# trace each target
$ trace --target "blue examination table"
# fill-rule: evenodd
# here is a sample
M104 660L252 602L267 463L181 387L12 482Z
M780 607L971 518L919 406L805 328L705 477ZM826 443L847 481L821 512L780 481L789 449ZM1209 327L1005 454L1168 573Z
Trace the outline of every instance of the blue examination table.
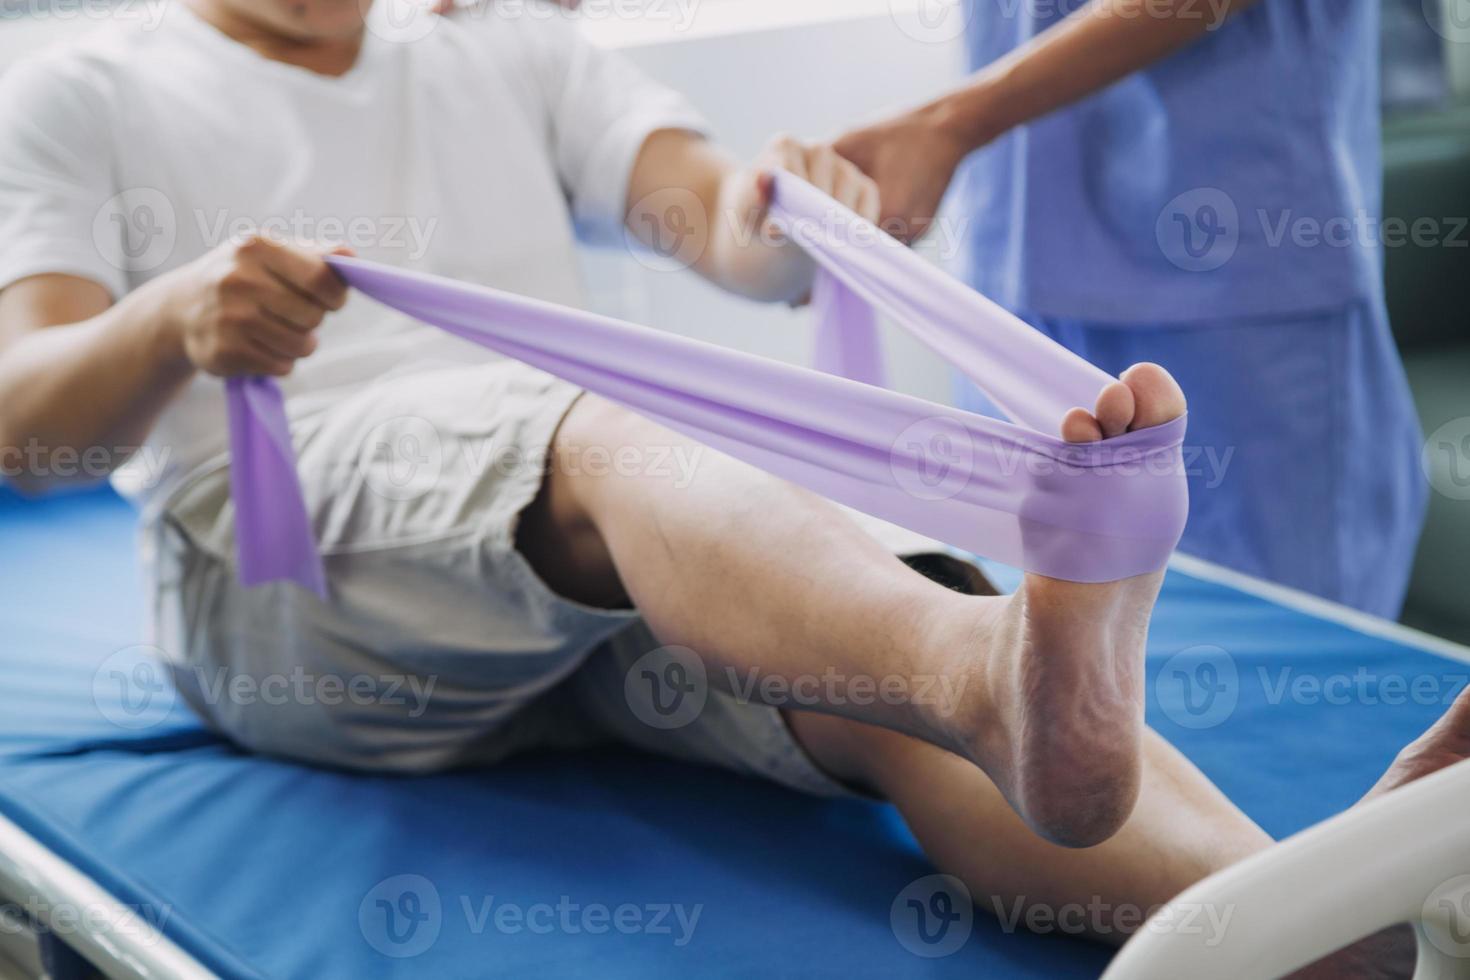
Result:
M20 866L50 863L70 871L32 879L13 873L0 899L49 911L81 900L61 893L67 880L83 881L158 929L163 938L102 967L119 975L175 975L175 968L147 964L148 949L166 947L208 973L237 978L770 976L1032 978L1097 977L1110 951L1069 937L1008 932L991 916L976 915L969 937L950 956L917 956L895 900L910 883L933 872L890 807L809 799L762 783L627 752L528 756L499 768L422 778L377 778L307 768L241 753L201 728L132 646L143 641L143 603L132 548L133 514L111 494L90 492L32 503L0 497L0 855ZM1186 562L1170 574L1150 638L1149 720L1274 835L1290 834L1347 807L1374 782L1399 748L1433 722L1470 672L1455 649L1374 621L1344 622L1326 605L1307 612L1227 584L1205 567ZM60 976L69 953L52 947Z

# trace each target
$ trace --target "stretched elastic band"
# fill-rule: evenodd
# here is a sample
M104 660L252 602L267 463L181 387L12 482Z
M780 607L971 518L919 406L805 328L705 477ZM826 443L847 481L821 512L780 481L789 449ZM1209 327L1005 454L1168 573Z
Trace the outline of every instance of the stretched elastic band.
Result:
M1055 343L793 175L779 174L772 215L823 267L815 293L821 362L863 380L790 365L543 301L350 258L328 259L349 285L394 309L582 386L712 447L840 502L964 549L1041 574L1081 582L1111 581L1156 570L1164 566L1183 528L1188 506L1181 455L1185 419L1092 444L1070 444L1051 434L1072 406L1091 406L1111 377ZM289 434L273 383L254 379L229 386L240 575L246 585L285 579L324 595L325 583L289 450ZM871 309L882 310L974 380L1015 422L995 420L874 386L883 374ZM854 325L854 348L832 342Z

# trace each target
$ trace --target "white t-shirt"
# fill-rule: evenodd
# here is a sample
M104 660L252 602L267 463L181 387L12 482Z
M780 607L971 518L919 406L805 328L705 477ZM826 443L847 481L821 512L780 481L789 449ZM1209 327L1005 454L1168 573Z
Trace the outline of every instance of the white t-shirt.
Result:
M662 128L702 129L702 121L680 97L648 80L618 56L592 47L569 20L529 2L476 8L435 24L427 36L398 41L369 32L357 64L343 77L328 77L267 59L221 34L179 4L170 4L160 25L132 24L22 62L4 76L0 115L0 288L28 275L63 272L99 282L116 298L245 231L261 228L286 236L345 241L359 256L569 304L581 302L573 228L596 238L620 234L631 168L647 135ZM292 417L305 417L388 372L491 359L496 355L355 296L320 329L320 348L283 381ZM116 487L140 505L159 499L189 471L227 450L223 382L201 373L164 412L141 451L113 477Z

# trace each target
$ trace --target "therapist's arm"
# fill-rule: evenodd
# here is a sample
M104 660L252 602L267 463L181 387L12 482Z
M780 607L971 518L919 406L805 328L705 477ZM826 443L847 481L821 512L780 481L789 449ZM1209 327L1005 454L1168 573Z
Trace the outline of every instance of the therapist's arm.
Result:
M920 235L931 221L961 159L1011 129L1077 101L1177 51L1221 26L1224 20L1254 5L1258 0L1092 0L1049 29L977 72L963 88L897 117L849 133L837 141L838 150L876 180L882 195L885 227L893 227L909 240Z
M876 220L880 204L875 183L828 145L806 145L788 137L776 137L750 166L737 165L724 151L695 133L677 130L655 132L643 146L629 183L627 226L645 245L674 260L673 265L691 269L728 291L760 301L799 301L810 291L815 266L802 250L768 228L767 216L773 172L784 168L806 179L858 213Z
M126 454L141 443L161 412L198 370L221 376L289 374L295 361L316 349L315 328L345 301L346 287L325 262L321 250L254 238L224 246L131 292L114 304L106 289L89 279L60 274L30 276L0 290L0 473L16 488L32 493L74 480L81 457L100 457L99 465L87 464L85 479L100 478L126 461Z

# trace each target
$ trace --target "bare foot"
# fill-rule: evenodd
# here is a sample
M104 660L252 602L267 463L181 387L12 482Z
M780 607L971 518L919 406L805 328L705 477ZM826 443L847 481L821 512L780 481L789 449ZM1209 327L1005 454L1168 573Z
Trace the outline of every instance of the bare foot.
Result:
M1425 776L1470 758L1470 687L1459 694L1455 702L1431 728L1400 752L1385 774L1365 796L1363 801L1368 801Z
M1082 584L1028 574L995 626L990 645L999 653L985 668L993 718L988 742L971 752L1031 828L1042 837L1063 846L1086 847L1105 841L1120 829L1136 804L1140 784L1144 697L1143 664L1147 627L1162 578L1161 572L1105 584ZM1101 393L1093 412L1073 408L1062 424L1062 436L1070 442L1087 442L1169 422L1185 413L1185 397L1174 379L1156 364L1137 364Z

